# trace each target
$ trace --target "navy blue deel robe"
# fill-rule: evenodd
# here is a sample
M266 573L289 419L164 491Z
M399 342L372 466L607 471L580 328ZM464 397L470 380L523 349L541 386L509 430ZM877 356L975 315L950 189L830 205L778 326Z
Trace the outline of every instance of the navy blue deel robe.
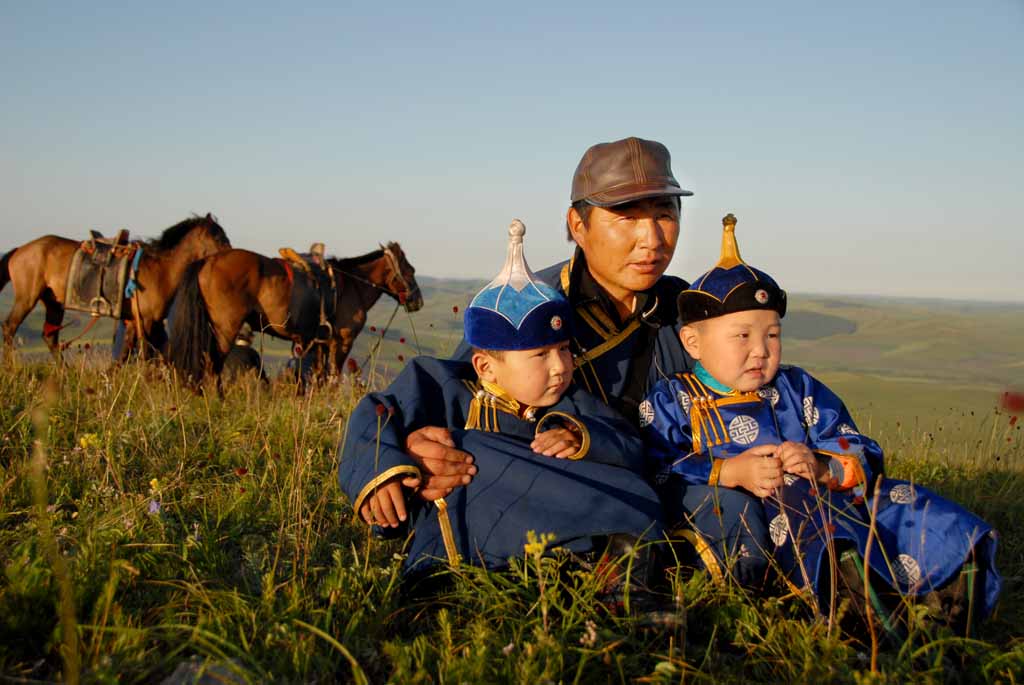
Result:
M593 537L621 533L644 537L661 536L661 507L656 493L641 474L643 464L642 441L630 422L574 384L556 405L531 411L506 397L484 391L469 363L420 357L411 360L387 390L365 396L352 412L340 452L339 481L357 512L378 485L395 476L420 475L415 461L404 452L405 438L423 426L442 426L450 429L457 447L473 455L478 470L470 484L457 488L437 505L407 496L413 533L406 571L448 559L495 568L506 566L510 557L522 555L529 531L554 534L552 545L580 553L593 549ZM529 447L537 432L560 424L574 427L582 436L581 450L572 458L562 459L535 454Z

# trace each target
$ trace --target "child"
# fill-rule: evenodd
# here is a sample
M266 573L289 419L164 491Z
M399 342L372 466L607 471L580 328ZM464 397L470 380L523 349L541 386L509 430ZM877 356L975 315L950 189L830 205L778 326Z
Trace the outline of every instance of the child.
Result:
M781 320L786 310L786 295L769 275L742 262L734 237L735 217L725 216L721 259L716 266L679 295L680 341L696 363L694 372L660 381L641 405L640 420L648 447L648 458L666 506L668 524L687 522L694 528L683 532L714 577L729 569L745 586L761 583L772 558L790 585L812 588L826 614L836 591L860 593L854 609L864 606L862 559L867 558L874 581L940 610L957 628L965 628L972 608L980 619L992 611L1001 586L994 564L996 533L983 521L949 501L916 484L884 478L882 452L877 443L860 433L839 397L802 369L781 364ZM887 617L882 597L870 592L878 616ZM874 509L877 517L873 534L869 523ZM890 608L900 603L890 590Z
M571 383L574 362L569 350L571 310L565 297L533 276L523 259L523 225L517 221L511 225L508 255L502 272L473 298L465 314L465 338L475 348L471 363L420 357L411 361L386 390L363 397L352 413L340 453L339 480L359 516L366 522L390 530L412 524L413 535L406 571L427 567L444 557L453 565L463 561L494 568L506 565L509 557L522 555L529 531L554 534L549 544L577 552L591 551L606 536L621 534L631 540L660 534L661 511L657 495L642 477L642 442L625 418ZM447 426L453 445L473 455L476 473L471 482L431 504L409 494L420 484L420 470L405 450L405 437L422 426Z

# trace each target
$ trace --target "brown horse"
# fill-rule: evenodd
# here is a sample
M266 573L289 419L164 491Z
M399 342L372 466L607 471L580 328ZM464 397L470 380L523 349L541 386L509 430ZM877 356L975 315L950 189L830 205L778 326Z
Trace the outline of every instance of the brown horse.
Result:
M209 212L205 217L193 216L165 230L160 237L143 243L143 252L136 275L137 312L133 312L133 305L126 300L120 320L133 324L137 314L142 327L142 340L148 340L154 325L166 317L170 301L187 266L192 262L230 247L230 243L223 229ZM13 349L13 338L18 327L41 298L47 308L43 336L52 354L59 360L61 352L59 336L65 311L64 304L68 273L72 258L82 242L53 235L45 235L10 251L0 259L0 290L9 282L13 283L15 300L12 309L3 325L4 344L9 349ZM132 324L127 328L123 356L132 347L139 333Z
M282 260L239 249L228 250L192 264L182 280L170 320L169 360L190 383L199 384L208 370L219 377L226 356L242 323L248 321L253 328L293 342L306 349L315 344L328 346L329 373L338 374L356 337L366 323L366 311L384 294L390 295L411 312L419 310L424 302L413 269L397 242L375 251L355 258L327 260L337 277L335 313L326 339L318 339L317 321L296 321L295 311L290 311L295 283L303 274Z

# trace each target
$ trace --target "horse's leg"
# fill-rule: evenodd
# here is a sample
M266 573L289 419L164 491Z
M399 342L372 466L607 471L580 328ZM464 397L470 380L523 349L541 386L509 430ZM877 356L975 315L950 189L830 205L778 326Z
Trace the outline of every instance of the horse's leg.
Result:
M63 306L50 291L45 291L42 297L46 310L43 338L55 360L59 363L62 361L62 353L59 338L65 311Z
M135 326L130 322L120 322L121 332L121 337L120 346L117 350L117 363L124 364L130 358L131 354L138 342Z
M23 297L19 291L15 288L15 296L14 303L3 325L3 330L4 344L6 349L13 352L14 348L14 338L18 328L34 307L38 299L38 295L34 298Z

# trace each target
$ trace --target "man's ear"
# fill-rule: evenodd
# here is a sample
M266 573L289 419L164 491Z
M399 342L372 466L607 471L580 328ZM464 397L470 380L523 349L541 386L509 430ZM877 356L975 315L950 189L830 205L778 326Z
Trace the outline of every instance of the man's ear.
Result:
M700 332L696 325L684 325L681 329L679 335L681 343L688 354L695 360L700 360Z
M482 352L477 351L473 353L471 360L474 369L478 377L483 380L494 383L498 379L494 367L494 358Z
M571 237L581 248L584 246L586 235L586 227L581 216L574 207L570 207L567 212L566 221Z

